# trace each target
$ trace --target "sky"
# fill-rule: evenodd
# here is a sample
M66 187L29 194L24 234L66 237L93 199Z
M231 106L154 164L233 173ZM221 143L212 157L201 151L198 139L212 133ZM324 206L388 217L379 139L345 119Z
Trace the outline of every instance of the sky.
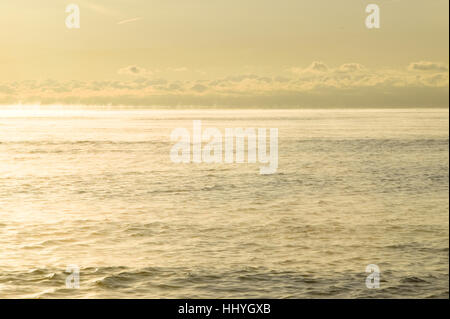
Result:
M449 21L449 0L340 0L244 0L24 0L0 1L0 104L77 104L100 105L266 107L448 107ZM364 23L368 14L364 11L369 2L380 6L380 29L368 29ZM80 7L80 29L68 29L64 23L68 15L64 10L72 2Z

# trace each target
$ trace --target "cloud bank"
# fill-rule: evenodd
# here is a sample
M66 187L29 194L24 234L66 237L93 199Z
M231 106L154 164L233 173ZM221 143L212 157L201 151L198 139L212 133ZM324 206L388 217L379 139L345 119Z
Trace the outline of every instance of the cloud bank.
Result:
M448 66L446 66L440 63L429 62L425 61L421 61L419 62L415 62L410 64L409 69L415 71L431 71L444 72L448 72Z
M305 67L293 67L270 77L256 74L239 74L213 79L175 80L156 78L154 72L135 65L124 67L116 71L124 78L120 80L90 81L27 81L0 83L0 104L65 104L172 107L193 106L218 107L394 107L447 107L449 102L448 77L448 68L445 64L423 61L411 63L402 69L386 69L372 70L358 63L347 63L332 67L318 60Z

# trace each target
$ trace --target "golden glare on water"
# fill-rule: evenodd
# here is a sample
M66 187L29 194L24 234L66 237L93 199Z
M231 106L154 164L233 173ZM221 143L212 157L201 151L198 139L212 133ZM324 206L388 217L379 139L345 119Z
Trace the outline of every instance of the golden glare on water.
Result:
M142 110L111 111L12 109L0 111L0 203L1 290L4 297L211 297L385 297L446 297L448 292L448 109L335 110L204 110L188 111ZM170 161L170 132L177 127L192 128L192 121L201 118L204 127L279 127L279 167L276 174L260 176L257 164L175 164ZM380 290L365 289L365 267L370 264L378 264L386 281ZM66 265L78 265L82 275L81 289L69 290L64 288ZM244 278L252 284L244 288L237 278Z

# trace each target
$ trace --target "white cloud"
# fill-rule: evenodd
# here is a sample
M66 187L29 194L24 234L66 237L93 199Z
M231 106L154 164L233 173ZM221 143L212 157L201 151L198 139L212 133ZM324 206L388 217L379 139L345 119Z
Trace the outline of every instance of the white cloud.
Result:
M325 72L328 71L328 67L325 63L317 61L314 61L308 68L308 70L313 71L321 72Z
M342 65L338 68L338 72L348 73L352 72L363 71L365 70L365 67L362 65L358 63L347 63Z
M409 65L408 69L412 71L434 71L447 72L449 67L441 63L438 63L426 61L421 61L419 62L414 62Z
M346 63L336 67L330 67L320 62L315 62L289 77L278 74L271 75L241 74L206 80L185 80L155 79L153 72L132 64L119 70L119 74L129 76L122 80L92 81L57 81L53 80L0 83L0 104L18 103L18 96L23 103L39 102L42 104L51 103L133 105L176 105L271 106L384 106L448 106L448 89L449 77L448 72L442 72L442 67L432 67L428 64L420 63L421 67L425 66L427 72L418 72L416 67L400 69L384 69L372 70L357 63Z
M152 72L143 68L139 67L135 65L132 65L125 67L118 70L118 74L124 75L141 76L147 76L153 74Z

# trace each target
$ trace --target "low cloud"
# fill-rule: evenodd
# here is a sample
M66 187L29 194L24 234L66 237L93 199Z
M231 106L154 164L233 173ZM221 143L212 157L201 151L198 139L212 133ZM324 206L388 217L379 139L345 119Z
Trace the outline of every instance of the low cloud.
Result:
M128 66L117 71L124 78L120 80L92 81L57 81L53 80L0 83L0 104L29 103L54 104L123 105L156 106L230 106L293 107L297 106L314 107L338 106L343 107L390 107L401 106L406 107L447 106L449 97L449 74L441 64L411 63L408 68L398 69L383 69L373 70L355 62L351 62L336 66L329 66L321 62L313 62L310 66L303 68L291 68L289 76L285 72L271 75L239 74L209 79L174 80L155 77L155 73L135 65Z
M314 61L312 64L305 68L297 67L292 67L290 70L291 72L295 74L311 73L323 72L327 72L329 68L328 67L325 63L318 61Z
M364 71L365 69L366 68L362 65L358 63L347 63L342 65L338 68L338 72L349 73L353 72Z
M324 72L328 71L328 67L325 63L321 62L314 61L308 68L308 70L320 72Z
M192 89L190 90L194 90L193 91L198 93L202 93L208 90L208 87L204 85L200 84L196 84L190 88Z
M135 65L132 65L125 67L118 70L118 74L122 75L141 76L147 76L152 75L152 72L143 68L139 67Z
M412 71L431 71L446 72L449 70L447 66L441 63L430 62L426 61L422 61L418 62L414 62L409 65L408 69Z

